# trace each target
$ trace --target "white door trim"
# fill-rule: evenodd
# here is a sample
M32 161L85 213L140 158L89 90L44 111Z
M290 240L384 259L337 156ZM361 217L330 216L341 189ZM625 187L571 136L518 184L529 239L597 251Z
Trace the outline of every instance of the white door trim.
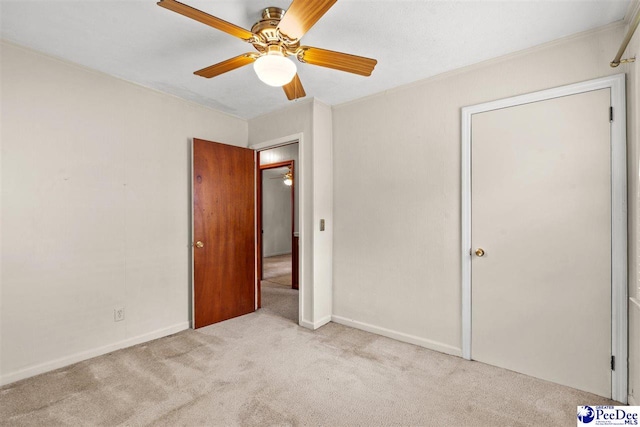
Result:
M298 303L299 307L299 317L298 324L304 327L304 312L306 293L306 289L304 277L305 266L305 234L303 231L305 226L304 193L305 172L304 167L304 137L303 132L279 138L262 142L248 147L256 151L260 151L275 148L293 143L298 143L298 160L295 171L297 180L296 184L299 192L298 202L299 210L298 214L299 220L298 228L299 232L299 292L299 299ZM257 294L256 296L256 305L257 303Z
M194 196L194 182L193 178L194 164L194 138L190 138L190 169L189 173L190 191L189 198L191 230L190 231L190 276L191 282L189 300L190 298L190 328L195 329L195 299L194 295L195 283L195 256L194 239L195 233L194 208L193 204Z
M471 338L472 324L471 309L471 133L471 119L474 114L602 89L610 88L611 99L614 115L611 125L611 143L612 251L611 257L612 288L611 301L612 353L616 361L615 371L612 372L612 399L627 404L627 330L628 324L627 315L627 197L626 148L626 114L625 73L527 94L466 107L461 110L461 133L462 239L461 243L462 257L462 354L465 359L471 360Z

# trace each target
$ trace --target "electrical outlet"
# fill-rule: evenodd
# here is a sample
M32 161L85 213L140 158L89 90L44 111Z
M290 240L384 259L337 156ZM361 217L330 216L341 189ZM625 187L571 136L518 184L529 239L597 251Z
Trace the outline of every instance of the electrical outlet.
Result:
M124 307L118 307L114 309L114 321L116 322L124 320L125 316L125 314Z

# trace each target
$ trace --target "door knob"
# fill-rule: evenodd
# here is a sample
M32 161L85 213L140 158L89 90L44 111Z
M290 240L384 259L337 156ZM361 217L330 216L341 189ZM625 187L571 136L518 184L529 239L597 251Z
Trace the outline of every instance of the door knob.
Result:
M483 257L485 253L485 252L482 248L478 248L477 250L476 248L475 254L479 257Z
M198 248L203 248L204 246L203 242L201 241L197 241L195 245Z

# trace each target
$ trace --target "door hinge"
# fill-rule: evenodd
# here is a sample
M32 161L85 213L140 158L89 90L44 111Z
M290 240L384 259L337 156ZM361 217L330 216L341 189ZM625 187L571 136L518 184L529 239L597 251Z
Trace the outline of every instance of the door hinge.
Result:
M611 358L611 370L614 371L615 371L615 356L612 355Z
M614 107L610 106L609 111L609 118L610 122L613 122L613 108Z

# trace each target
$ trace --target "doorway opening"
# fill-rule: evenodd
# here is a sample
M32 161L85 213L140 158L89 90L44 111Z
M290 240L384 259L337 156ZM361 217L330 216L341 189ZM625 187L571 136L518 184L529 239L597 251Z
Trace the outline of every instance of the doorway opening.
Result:
M296 186L297 186L296 166L298 145L295 143L258 152L257 171L256 170L257 183L257 307L297 323L299 318L299 275L298 246L299 236L298 231Z

